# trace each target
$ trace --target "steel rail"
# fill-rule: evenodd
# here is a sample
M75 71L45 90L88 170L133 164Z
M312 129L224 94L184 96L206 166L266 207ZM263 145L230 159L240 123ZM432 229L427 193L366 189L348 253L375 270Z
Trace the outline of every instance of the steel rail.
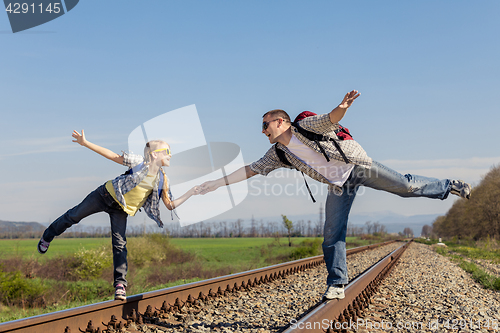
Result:
M282 333L298 333L307 332L309 333L322 332L344 331L348 329L356 330L358 323L358 319L361 315L361 310L368 306L370 298L376 291L379 284L395 265L412 240L395 250L350 282L345 289L345 298L326 301L322 303L299 320L293 320L288 328Z
M208 297L218 297L237 290L246 289L262 283L266 283L306 269L315 267L324 262L323 255L317 256L224 276L159 290L127 297L126 301L107 301L8 322L0 323L0 332L27 333L52 332L56 333L73 332L101 332L93 327L113 325L124 325L133 318L135 322L139 316L139 320L146 315L152 315L152 309L174 312L187 303L194 303L198 299L204 299ZM358 247L347 250L348 255L386 245L395 241L381 243ZM125 323L121 323L115 318L121 318Z

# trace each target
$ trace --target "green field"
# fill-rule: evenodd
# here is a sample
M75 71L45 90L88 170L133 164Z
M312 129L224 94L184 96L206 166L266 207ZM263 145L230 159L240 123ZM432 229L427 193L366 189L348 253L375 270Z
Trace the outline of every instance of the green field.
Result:
M38 239L4 239L0 240L0 254L3 258L10 257L17 257L28 258L34 256L40 259L47 259L62 255L69 255L73 254L82 248L91 249L97 248L102 245L107 245L111 246L111 238L59 238L51 243L49 251L43 256L38 253L37 249Z
M262 246L273 243L275 238L170 238L171 243L178 246L184 250L193 252L207 262L230 262L247 261L254 258ZM76 253L80 248L93 249L98 248L103 245L111 246L111 238L56 238L51 244L48 252L44 255L40 255L37 251L36 247L38 243L38 239L4 239L0 240L0 256L4 258L11 257L17 257L28 258L32 257L43 260L62 255L70 255ZM361 241L355 237L347 237L348 247L351 242L356 246L369 244L371 242L365 241ZM305 240L315 238L302 237L298 238L292 238L293 246ZM289 243L287 238L280 238L279 242L281 246L285 246Z

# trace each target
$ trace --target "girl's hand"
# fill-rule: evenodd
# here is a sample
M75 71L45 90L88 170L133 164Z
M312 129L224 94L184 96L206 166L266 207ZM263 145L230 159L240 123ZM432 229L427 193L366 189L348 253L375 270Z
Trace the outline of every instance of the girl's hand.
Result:
M200 193L203 195L205 195L205 194L213 191L220 187L218 184L218 182L214 180L215 181L208 181L200 185L201 191Z
M192 191L192 195L197 195L201 193L201 187L199 186L195 186L190 190Z
M85 138L84 130L82 129L81 134L77 132L79 131L74 130L72 136L77 140L72 140L72 142L76 142L83 146L85 146L87 141Z

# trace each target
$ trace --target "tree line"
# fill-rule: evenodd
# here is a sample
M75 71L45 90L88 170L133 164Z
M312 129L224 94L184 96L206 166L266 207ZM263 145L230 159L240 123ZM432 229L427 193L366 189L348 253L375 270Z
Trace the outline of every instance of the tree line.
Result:
M255 237L272 237L288 235L288 229L279 221L266 222L252 218L249 222L239 219L232 221L201 222L194 224L182 227L177 223L165 223L164 228L159 229L156 224L150 223L145 223L141 225L128 226L127 231L127 237L137 237L152 233L161 233L174 238L207 238ZM74 225L58 237L65 238L89 238L110 237L111 233L110 227L94 226L88 226L81 224ZM323 233L323 223L300 220L293 223L293 231L290 236L297 237L320 237ZM43 232L37 231L31 231L10 229L0 233L0 238L7 239L35 238L39 238Z
M177 223L166 223L163 229L159 229L154 223L145 223L142 225L128 226L127 231L127 237L136 237L152 233L161 233L174 238L208 238L255 237L274 237L278 236L303 237L323 237L323 231L324 221L299 220L294 222L289 220L284 224L284 220L280 221L271 221L257 220L253 218L246 222L242 219L231 221L202 222L182 227ZM67 238L87 238L110 237L111 234L110 227L94 226L87 226L78 224L73 226L58 237ZM387 234L385 226L377 222L367 221L364 226L348 226L347 232L347 236L359 236L367 234ZM6 230L0 233L0 238L6 239L39 238L43 232L31 230L27 231L13 230Z
M432 232L439 237L454 237L477 240L489 237L500 239L500 165L492 168L482 179L478 185L474 187L469 200L463 199L457 200L446 214L437 218L434 222L432 228Z

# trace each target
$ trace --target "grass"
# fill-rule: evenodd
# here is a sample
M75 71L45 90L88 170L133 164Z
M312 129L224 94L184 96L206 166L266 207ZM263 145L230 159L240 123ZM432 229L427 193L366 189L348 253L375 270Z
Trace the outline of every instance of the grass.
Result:
M221 261L220 250L231 251L235 250L250 249L265 245L274 240L274 238L170 238L172 243L181 247L186 250L194 252L210 260ZM109 237L105 238L58 238L50 244L50 249L42 258L52 258L59 255L67 255L76 253L80 248L90 249L94 249L104 245L110 245L111 241ZM34 254L38 255L36 248L39 239L0 239L0 254L4 257L9 257L18 256L26 258ZM364 240L357 237L346 237L347 247L356 247L380 242L380 240ZM299 238L292 238L292 243L295 244L303 240L314 239L314 237L301 237ZM279 242L283 246L287 244L287 237L282 237Z
M45 308L24 308L16 306L5 306L0 304L0 322L5 322L49 313L78 307L100 302L112 300L111 296L107 295L107 296L96 297L92 299L79 299L66 303L59 303L47 305ZM189 279L181 280L152 287L145 288L140 292L143 293L160 289L167 288L198 281L202 279L195 278ZM85 292L84 288L82 288L82 292Z
M472 259L479 259L490 260L497 264L500 263L500 250L489 251L485 249L478 248L464 247L454 247L453 250L454 251Z
M461 245L455 242L444 242L448 247L443 247L441 246L435 247L435 251L440 254L448 257L452 260L458 263L459 267L471 275L473 279L487 289L496 290L500 290L500 278L490 274L474 263L466 260L465 258L472 259L478 259L489 260L497 264L500 262L500 250L491 248L489 241L486 241L486 245L481 242L475 244L479 247L473 247L474 243L468 242L466 246ZM436 240L427 241L420 239L416 241L429 245L437 244Z
M448 249L472 259L480 259L489 260L496 264L500 264L500 245L496 242L488 239L483 241L476 241L476 242L468 240L459 242L455 240L443 242L445 243ZM432 245L438 243L438 240L433 239L428 241L423 239L417 239L414 241L424 244L428 245Z
M172 238L171 242L186 251L193 253L205 263L208 267L217 268L238 263L244 266L251 266L247 268L249 269L266 266L270 264L268 256L279 257L288 255L290 251L287 238L280 238L278 243L274 238L228 238L224 239L218 238L203 238L199 239L189 238ZM315 238L305 238L296 238L292 240L292 244L297 245L302 241L311 240ZM272 254L264 248L271 244L274 245Z
M475 264L471 262L466 261L462 258L460 258L459 265L462 269L471 274L474 280L482 285L487 289L500 290L500 279L495 276L489 274L480 268Z
M107 245L111 246L111 238L60 238L50 244L50 250L42 256L37 251L38 239L4 239L0 240L0 254L3 258L14 257L18 257L27 258L35 256L42 261L62 255L72 255L82 248L89 249L96 249L103 245Z

